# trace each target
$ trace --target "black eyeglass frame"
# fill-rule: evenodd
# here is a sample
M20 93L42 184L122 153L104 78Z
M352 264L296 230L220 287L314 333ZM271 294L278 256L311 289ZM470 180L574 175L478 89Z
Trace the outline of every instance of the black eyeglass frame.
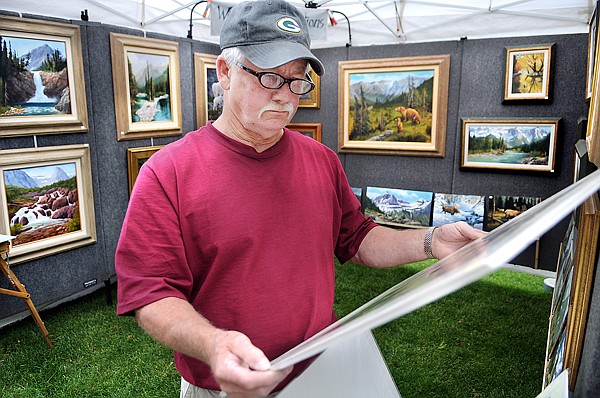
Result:
M260 83L264 88L276 90L281 88L287 83L290 91L294 94L299 95L303 95L308 93L313 90L317 86L311 80L309 75L306 75L307 79L295 78L285 78L285 77L273 72L259 72L255 71L239 62L236 62L237 66L243 70L257 77ZM262 77L266 75L274 75L282 79L282 82L276 87L268 87L263 84ZM302 81L306 82L310 84L310 89L304 92L300 93L293 91L291 87L291 83L295 81Z

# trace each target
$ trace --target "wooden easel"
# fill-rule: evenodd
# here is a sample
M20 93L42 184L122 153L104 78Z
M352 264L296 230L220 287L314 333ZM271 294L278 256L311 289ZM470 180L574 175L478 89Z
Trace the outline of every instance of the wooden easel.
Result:
M4 294L22 298L28 307L36 323L40 329L46 341L50 348L54 348L49 336L48 332L33 303L28 292L26 291L25 287L18 279L9 266L8 261L8 254L10 250L10 242L13 237L5 235L0 235L0 269L5 276L16 290L0 288L0 294Z

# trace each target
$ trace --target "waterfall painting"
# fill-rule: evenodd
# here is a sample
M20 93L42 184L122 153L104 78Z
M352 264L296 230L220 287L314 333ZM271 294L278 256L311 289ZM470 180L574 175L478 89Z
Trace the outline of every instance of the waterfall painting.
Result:
M44 134L87 131L87 114L79 32L79 26L44 22L0 16L0 99L0 136Z
M164 40L146 38L121 34L111 33L110 36L117 135L117 140L129 140L162 136L181 135L181 117L178 43Z
M95 242L96 237L89 148L88 144L6 150L0 152L0 233L13 236L11 255L11 262L24 261Z
M216 55L200 53L194 53L194 58L196 109L196 128L202 128L207 122L216 120L221 114L223 110L223 99L224 92L218 81L216 70Z
M439 55L385 59L340 61L338 72L339 101L338 110L338 148L340 152L397 155L443 157L445 153L445 145L450 55Z
M71 113L70 95L68 83L68 72L66 60L66 42L6 36L2 36L0 40L0 47L9 49L0 54L1 75L4 82L1 108L2 116L11 116L49 115L60 113L67 114Z

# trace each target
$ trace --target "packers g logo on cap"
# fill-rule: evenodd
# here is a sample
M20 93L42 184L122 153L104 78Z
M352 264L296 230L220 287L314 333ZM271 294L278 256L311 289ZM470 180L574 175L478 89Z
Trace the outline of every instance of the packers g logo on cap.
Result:
M285 32L294 34L298 34L302 32L302 30L300 26L297 21L290 17L284 17L279 19L276 23L277 27L281 30Z

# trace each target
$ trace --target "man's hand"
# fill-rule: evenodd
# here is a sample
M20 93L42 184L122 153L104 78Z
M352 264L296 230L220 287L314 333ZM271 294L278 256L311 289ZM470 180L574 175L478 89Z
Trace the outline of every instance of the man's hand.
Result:
M433 234L432 247L433 254L436 258L441 259L459 249L473 240L477 239L486 234L485 232L471 227L463 221L454 223L446 224L436 228Z
M209 364L214 375L222 390L231 398L242 398L259 397L267 395L291 372L292 367L277 371L270 370L270 362L261 350L253 345L248 337L241 333L233 331L219 331L214 335L212 352L210 354Z
M240 332L223 330L215 327L192 307L187 301L173 297L167 297L142 307L136 311L136 318L141 327L158 341L174 350L202 361L209 365L222 391L226 392L229 397L236 398L258 397L267 395L291 372L292 367L279 371L269 370L270 362L261 350L253 345L248 337Z

